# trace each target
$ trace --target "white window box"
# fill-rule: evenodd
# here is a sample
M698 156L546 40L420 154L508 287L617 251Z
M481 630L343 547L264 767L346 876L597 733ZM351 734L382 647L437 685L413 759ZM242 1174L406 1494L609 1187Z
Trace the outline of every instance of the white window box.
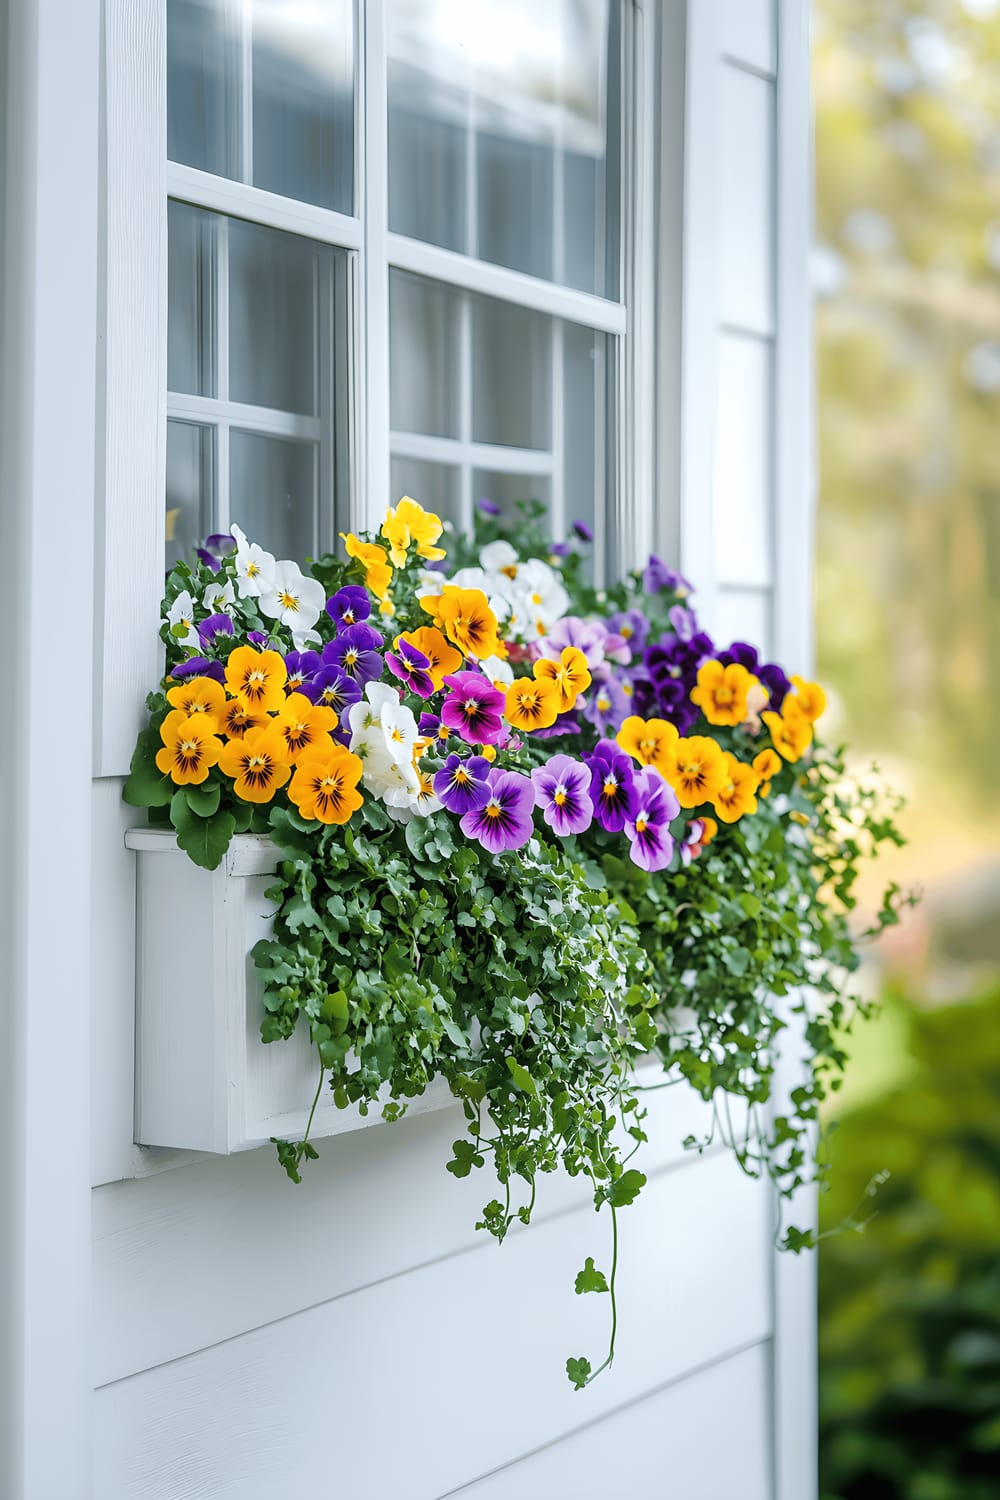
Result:
M258 1029L263 1015L262 986L250 954L257 941L270 935L272 908L265 895L278 864L279 854L267 837L238 834L215 872L199 868L178 848L172 830L129 829L125 843L137 856L136 1063L135 1138L139 1144L228 1154L265 1145L272 1137L301 1139L318 1078L318 1057L302 1024L288 1041L263 1044ZM363 1117L355 1106L340 1110L322 1095L312 1123L311 1138L328 1136L381 1122L378 1107ZM421 1097L408 1102L408 1114L446 1106L453 1098L444 1080L435 1080Z

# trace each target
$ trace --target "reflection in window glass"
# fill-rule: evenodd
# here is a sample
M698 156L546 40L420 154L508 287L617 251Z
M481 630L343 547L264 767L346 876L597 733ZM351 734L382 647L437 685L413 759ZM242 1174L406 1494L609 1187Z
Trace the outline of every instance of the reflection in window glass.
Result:
M312 416L316 411L316 337L318 329L318 291L320 274L328 274L334 252L309 240L236 220L229 220L229 309L230 395L233 400Z
M492 299L472 297L472 436L476 441L526 448L547 449L552 442L552 343L553 321L549 316Z
M239 124L236 104L239 90L240 38L232 23L235 12L218 0L167 0L168 105L168 155L171 160L232 179L239 175Z
M168 569L178 560L189 558L194 547L211 531L214 512L214 433L209 427L189 422L169 420L167 424L166 445L166 565Z
M215 319L214 286L215 216L180 202L171 202L168 207L168 389L194 395L214 396L216 392L214 349L214 329Z
M391 424L394 430L452 437L460 436L460 386L461 368L460 323L461 295L444 285L394 270L390 274L390 340Z
M513 515L518 501L536 500L551 508L551 479L547 476L532 476L504 473L478 469L473 472L473 491L476 499L486 498L499 505L507 515Z
M619 0L462 0L387 0L389 116L389 217L392 230L600 295L618 298L619 172Z
M302 561L316 551L317 471L317 449L315 444L274 438L256 433L234 430L230 435L231 490L230 514L248 535L277 557Z

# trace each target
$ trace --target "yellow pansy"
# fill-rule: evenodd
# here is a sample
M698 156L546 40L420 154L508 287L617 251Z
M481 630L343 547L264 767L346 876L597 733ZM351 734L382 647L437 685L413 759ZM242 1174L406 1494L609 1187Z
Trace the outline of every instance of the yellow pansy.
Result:
M395 508L388 508L380 534L389 542L391 559L395 567L404 567L410 543L416 544L417 556L432 561L442 559L447 553L435 545L441 535L443 524L439 517L425 510L409 496L404 496Z
M754 770L757 774L760 782L758 794L763 797L769 796L771 790L770 782L781 769L781 759L773 749L766 749L754 757L752 764Z
M431 614L436 623L464 656L481 659L500 654L501 646L497 633L497 621L484 593L477 589L464 589L446 584L441 595L420 599L421 606Z
M616 740L619 746L643 765L652 765L665 777L671 754L678 742L680 736L675 726L664 719L654 718L647 720L632 714L624 720L616 736Z
M724 665L716 659L704 663L698 671L697 685L691 692L691 700L702 709L703 714L710 724L732 726L740 724L746 718L749 690L758 681L739 663Z
M265 726L268 721L267 715L252 709L241 697L227 701L220 719L219 728L229 739L241 739L248 730Z
M302 817L330 824L346 824L353 812L362 806L363 799L356 789L363 770L362 759L332 740L328 746L315 747L303 754L288 789L288 797L297 807Z
M551 680L522 677L516 679L507 690L505 716L511 725L527 732L551 726L559 714L560 692Z
M827 704L826 694L822 686L818 683L806 680L797 674L790 679L795 693L791 700L802 714L810 723L814 723L825 711ZM783 710L788 706L786 701Z
M265 712L273 712L280 708L285 698L284 689L287 678L287 670L283 658L278 652L270 650L261 651L251 645L242 645L235 648L230 655L226 667L226 687L231 694L242 699L250 709Z
M579 695L591 684L591 675L586 656L577 647L564 648L558 661L546 658L541 659L535 664L534 673L536 680L550 681L555 687L559 695L559 712L567 712L573 708Z
M247 731L241 739L230 740L225 746L219 761L220 770L234 780L234 791L242 800L257 803L269 802L291 775L285 739L274 721L268 721L264 726Z
M401 634L395 640L395 649L398 650L400 640L404 640L425 656L429 664L427 670L432 680L436 692L441 690L444 677L460 670L463 660L461 652L449 644L440 630L432 626L424 626Z
M770 734L774 747L784 760L793 763L799 760L812 741L813 731L811 723L797 707L795 698L786 697L782 714L766 711L761 717Z
M196 785L205 781L211 767L217 763L222 752L222 741L214 735L215 723L210 715L200 712L188 715L181 709L174 709L163 721L160 732L163 748L157 752L155 759L158 769L179 785Z
M167 700L173 708L182 710L186 714L207 713L213 719L213 729L217 729L222 720L226 706L225 692L221 684L214 679L203 676L196 676L169 689L166 694Z
M673 788L682 808L691 809L712 801L727 779L727 770L721 749L715 740L705 736L693 736L678 739L667 752L663 774Z
M340 533L348 555L360 561L365 570L365 583L372 594L380 600L385 600L392 580L393 570L389 563L385 550L376 544L363 542L356 535Z
M285 742L287 759L293 763L308 749L315 745L325 745L329 739L330 732L336 728L339 718L332 709L322 704L314 704L302 693L292 693L286 699L274 721Z
M732 824L745 814L756 812L758 804L756 795L759 779L753 767L740 761L731 752L724 752L725 778L712 800L719 819Z

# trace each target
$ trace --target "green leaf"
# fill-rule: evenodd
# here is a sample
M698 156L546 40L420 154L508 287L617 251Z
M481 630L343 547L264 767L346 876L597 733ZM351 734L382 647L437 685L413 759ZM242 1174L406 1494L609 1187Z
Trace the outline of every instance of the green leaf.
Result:
M162 774L155 764L155 756L163 746L158 728L148 727L139 734L131 761L130 772L122 791L123 800L130 805L142 807L167 806L170 802L177 788L170 777Z
M741 892L737 899L749 918L755 918L759 916L762 908L762 904L759 898L755 895L749 892Z
M536 1095L537 1090L534 1081L526 1069L513 1058L508 1056L505 1060L506 1066L517 1086L522 1090L532 1096Z
M177 833L178 844L197 865L210 870L217 868L230 843L234 830L234 818L229 811L220 811L210 817L204 818L193 812L189 806L183 790L176 792L170 803L171 821Z
M221 794L221 788L218 782L212 783L207 782L201 785L184 787L184 792L187 803L192 812L202 817L210 817L218 810Z
M575 1282L575 1290L578 1295L591 1292L604 1293L610 1291L604 1273L596 1269L593 1257L587 1257L583 1270L578 1273Z
M635 1169L629 1169L608 1186L606 1193L607 1201L615 1208L631 1205L647 1180L644 1174Z
M339 1035L347 1028L349 1017L349 1005L348 996L342 988L326 995L322 1003L322 1013L327 1020L331 1022L331 1029L335 1035Z
M589 1360L584 1357L575 1358L571 1357L566 1360L566 1370L568 1378L575 1389L580 1390L586 1388L591 1372L591 1365Z

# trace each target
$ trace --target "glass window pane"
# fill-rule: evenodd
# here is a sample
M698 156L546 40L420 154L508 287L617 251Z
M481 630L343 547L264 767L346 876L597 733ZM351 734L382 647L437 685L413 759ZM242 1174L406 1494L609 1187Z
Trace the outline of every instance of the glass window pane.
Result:
M477 296L472 298L472 436L476 441L527 448L545 449L551 444L552 354L552 318L505 302Z
M193 549L211 531L214 512L214 430L207 426L182 421L168 420L166 439L166 565L168 569L178 560L189 558Z
M544 504L547 508L551 508L551 479L547 476L528 476L475 469L473 473L473 492L476 499L487 498L499 506L509 518L515 515L517 501L536 500Z
M313 416L317 408L316 372L319 319L318 284L321 272L328 274L334 252L310 240L236 220L229 220L229 383L231 400Z
M218 0L167 0L168 119L168 155L171 160L234 179L239 173L239 126L238 117L240 38L228 23L237 13Z
M288 0L252 0L252 38L253 183L261 188L350 215L353 211L354 112L353 97L354 55L353 0L313 0L309 3L292 3Z
M416 460L394 455L391 460L391 491L394 504L404 495L409 495L423 506L458 528L461 524L460 507L460 474L457 468L438 463Z
M301 563L315 552L317 500L317 446L313 443L285 440L250 432L233 430L230 436L230 518L242 527L248 536L279 558L290 558Z
M390 272L390 367L391 389L390 418L393 430L457 437L460 431L460 295L440 284L402 272Z
M387 0L389 71L389 213L391 229L604 296L618 297L620 85L620 0L442 0ZM466 200L476 194L471 216Z
M168 390L182 393L211 396L216 394L214 347L215 306L214 301L214 216L186 204L171 201L168 209Z
M563 469L565 525L569 529L576 520L582 521L598 539L605 530L605 492L609 467L607 366L610 348L609 337L578 325L566 323L562 328L563 386L565 400Z

